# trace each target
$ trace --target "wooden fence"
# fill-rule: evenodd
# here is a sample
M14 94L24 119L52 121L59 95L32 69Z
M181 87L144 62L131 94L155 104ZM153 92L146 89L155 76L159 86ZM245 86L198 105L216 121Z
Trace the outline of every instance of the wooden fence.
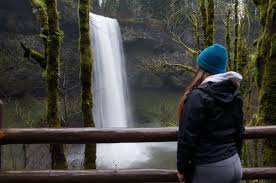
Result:
M123 128L102 129L88 128L62 128L58 129L42 128L36 128L32 129L28 128L21 129L15 128L1 128L3 123L3 104L0 100L0 159L1 157L1 145L10 144L53 144L57 143L62 144L74 144L97 143L117 143L140 142L160 142L177 141L177 128L131 128L127 129ZM37 183L41 182L46 183L86 183L95 182L99 183L116 182L122 183L129 182L177 182L176 174L176 170L152 169L130 169L126 170L55 170L33 171L0 171L0 183L13 183L20 182ZM256 168L243 168L243 179L249 180L256 179L276 179L276 167L260 167ZM246 127L245 136L246 139L266 138L276 137L276 126L259 126L257 127ZM1 158L0 160L0 169L1 167Z
M56 129L50 128L14 128L0 129L0 144L51 144L73 144L96 143L115 143L148 142L162 142L177 141L177 132L178 128L172 127L168 128L104 128L100 129L92 128L60 128ZM276 126L258 126L254 127L246 127L245 134L245 139L250 139L265 138L276 137Z

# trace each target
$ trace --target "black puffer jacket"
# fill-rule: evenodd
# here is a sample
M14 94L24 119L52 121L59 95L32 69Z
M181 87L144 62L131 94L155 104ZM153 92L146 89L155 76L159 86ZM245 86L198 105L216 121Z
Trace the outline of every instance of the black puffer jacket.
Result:
M208 82L201 85L190 93L185 100L184 110L181 116L178 137L177 162L177 168L179 172L184 174L189 171L191 165L210 163L226 159L237 153L240 153L244 134L243 115L242 109L243 103L237 86L232 80L228 79L220 82Z

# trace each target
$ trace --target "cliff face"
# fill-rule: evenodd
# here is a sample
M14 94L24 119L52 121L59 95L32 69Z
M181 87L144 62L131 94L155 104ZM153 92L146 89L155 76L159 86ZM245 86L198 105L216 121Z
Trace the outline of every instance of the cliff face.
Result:
M13 95L19 95L28 91L28 88L32 88L33 84L37 88L41 88L40 75L35 72L31 73L31 68L23 63L22 54L19 43L20 40L30 40L30 42L38 42L32 40L38 40L38 36L36 36L36 32L39 32L38 24L34 20L32 14L32 10L30 4L26 1L10 0L12 1L1 1L0 4L0 54L1 65L0 70L1 75L0 82L0 95L4 96ZM33 80L33 78L37 78Z
M131 88L138 89L167 89L171 90L183 88L187 81L191 79L191 74L169 68L154 68L152 70L150 65L154 65L164 61L170 63L184 63L189 65L193 65L193 60L183 49L173 42L166 31L166 27L164 25L148 23L149 22L140 22L125 21L121 20L120 23L124 46L125 53L127 62L127 70L129 83Z
M26 95L41 96L45 96L45 84L43 80L41 68L33 62L23 58L23 51L20 45L20 40L28 46L42 52L43 46L40 36L40 28L35 16L36 12L31 8L30 1L12 0L8 1L0 1L0 56L1 64L0 71L1 75L0 82L0 96L11 96L20 97ZM192 59L179 47L170 39L163 25L158 23L154 24L148 22L122 21L120 23L127 65L127 72L128 78L131 88L140 89L171 89L182 88L186 81L191 78L190 74L169 71L165 73L154 72L144 65L164 60L171 63L193 63ZM79 63L78 40L78 30L77 1L72 1L60 0L58 5L61 17L61 25L64 35L61 52L61 83L63 88L75 88L69 92L75 92L79 90Z
M33 34L39 30L38 24L34 21L32 13L32 10L29 1L11 0L7 0L9 1L0 1L0 32L9 32L27 35Z
M23 58L24 53L20 45L20 41L24 43L27 46L41 52L43 51L43 44L39 35L40 33L40 26L36 19L36 11L32 9L30 0L11 0L7 1L0 1L0 57L0 71L1 75L0 82L0 96L11 96L20 97L26 95L41 96L45 96L45 83L43 77L43 73L40 67L33 61ZM78 78L79 63L78 50L78 28L76 3L69 3L72 1L57 1L59 2L58 6L61 13L61 27L64 33L61 54L61 75L61 80L63 81L64 87L72 87L79 83Z

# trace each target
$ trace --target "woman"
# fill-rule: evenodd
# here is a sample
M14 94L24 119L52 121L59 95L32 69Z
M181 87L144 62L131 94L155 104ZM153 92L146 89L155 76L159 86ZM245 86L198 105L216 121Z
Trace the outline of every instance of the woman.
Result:
M180 182L191 183L237 183L241 180L242 174L242 170L239 155L241 151L244 132L242 105L243 105L242 99L239 92L239 87L242 76L235 72L225 72L227 64L227 51L222 45L214 44L201 52L197 59L197 69L193 80L180 100L178 109L179 127L178 139L177 160L178 177Z

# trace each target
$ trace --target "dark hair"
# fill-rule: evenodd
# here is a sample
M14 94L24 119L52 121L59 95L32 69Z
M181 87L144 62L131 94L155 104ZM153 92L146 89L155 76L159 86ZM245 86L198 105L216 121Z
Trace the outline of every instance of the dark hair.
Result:
M213 75L212 74L202 69L198 66L197 67L194 78L190 84L187 87L185 91L181 96L179 100L178 106L177 109L177 122L179 123L181 115L184 110L184 102L186 98L187 94L189 94L193 89L197 87L202 83L204 79L211 75Z

